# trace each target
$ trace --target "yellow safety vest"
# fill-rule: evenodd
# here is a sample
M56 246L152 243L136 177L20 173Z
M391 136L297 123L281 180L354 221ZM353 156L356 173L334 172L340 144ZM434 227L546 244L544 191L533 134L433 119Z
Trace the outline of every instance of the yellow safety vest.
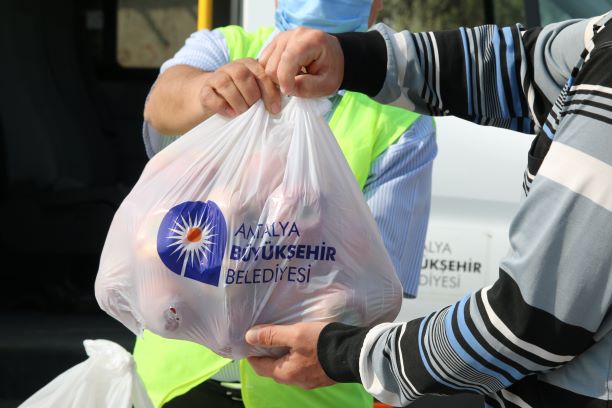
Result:
M420 115L402 109L379 104L362 94L346 91L330 119L329 124L360 187L364 187L373 161L402 135ZM137 339L134 355L138 371L155 406L159 407L211 377L230 361L217 355L199 344L178 340L165 339L146 331L143 337ZM243 400L246 408L283 408L293 406L303 408L336 407L372 407L372 398L360 384L340 384L309 391L297 387L279 384L268 378L257 376L246 360L242 360L240 366ZM243 58L255 58L274 30L268 26L251 33L238 26L228 26L219 29L225 37L231 61Z

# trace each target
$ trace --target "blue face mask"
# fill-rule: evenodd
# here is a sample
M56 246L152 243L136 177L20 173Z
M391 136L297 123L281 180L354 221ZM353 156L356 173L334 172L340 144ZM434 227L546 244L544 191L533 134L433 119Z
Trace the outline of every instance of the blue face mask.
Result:
M368 30L368 22L371 6L371 0L278 0L278 5L275 14L275 21L277 29L284 31L303 26L331 33L362 31Z

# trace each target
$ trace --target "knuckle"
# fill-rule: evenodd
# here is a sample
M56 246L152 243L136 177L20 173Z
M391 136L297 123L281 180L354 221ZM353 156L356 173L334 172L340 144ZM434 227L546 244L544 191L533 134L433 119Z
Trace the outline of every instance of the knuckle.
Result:
M211 103L210 108L218 112L222 110L226 105L225 101L222 100L218 98Z
M269 344L268 342L269 334L269 330L263 329L262 329L257 332L257 343L260 344L265 345Z
M286 49L282 52L281 57L281 61L285 60L286 61L290 61L293 59L294 55L294 50L292 49ZM295 47L298 54L299 54L299 50L302 46L303 45L299 45Z
M253 87L252 92L249 96L249 100L247 101L249 105L249 106L253 104L263 97L259 89L255 83L254 89Z
M236 68L233 74L233 77L238 81L243 82L248 80L251 76L251 72L246 66L241 64L240 66Z
M222 102L216 101L212 101L211 103L207 104L205 104L205 107L213 111L213 112L217 112L221 111L224 105Z
M321 32L315 32L313 36L313 40L314 44L319 45L324 45L326 42L326 37L325 33Z
M311 40L307 37L305 41L301 41L294 44L293 47L289 47L285 50L293 57L297 57L301 54L308 52L309 49L314 45L312 40Z
M275 73L276 67L275 67L271 65L267 65L264 72L267 77L273 77Z
M275 336L275 335L272 330L262 330L260 334L262 343L268 345L274 344Z
M291 339L294 344L302 344L306 342L307 338L306 334L301 330L297 330L291 334Z
M257 64L257 60L253 58L248 57L240 60L242 64L249 66L247 65Z
M266 73L263 66L259 63L259 62L255 61L253 63L249 64L248 69L249 67L250 72L258 79L262 80L266 78Z
M203 106L215 111L219 111L220 110L225 106L225 101L219 97L215 95L207 95L205 99L203 99L202 104Z
M290 384L294 381L292 381L292 376L287 373L288 372L283 371L276 374L275 374L274 378L278 383L285 384Z
M200 99L204 101L205 100L207 100L211 98L213 90L212 89L210 86L203 86L200 91Z
M257 79L261 81L266 81L270 78L269 77L263 68L259 67L259 68L254 74Z
M211 91L203 94L201 98L202 103L204 106L211 107L217 106L219 104L218 97L216 97Z
M229 75L229 74L224 71L223 70L216 78L215 83L217 87L221 88L225 88L229 86L232 81L230 76Z
M299 370L296 369L296 368L292 368L287 371L287 380L291 382L295 382L300 379Z

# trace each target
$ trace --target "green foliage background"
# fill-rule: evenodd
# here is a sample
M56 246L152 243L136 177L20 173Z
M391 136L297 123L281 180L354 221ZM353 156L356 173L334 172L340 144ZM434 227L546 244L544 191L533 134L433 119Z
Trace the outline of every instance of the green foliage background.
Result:
M408 29L412 31L425 31L455 29L460 26L470 27L485 24L484 4L483 0L384 0L383 7L378 19L396 30ZM494 0L494 21L500 25L508 25L518 22L524 23L524 0Z

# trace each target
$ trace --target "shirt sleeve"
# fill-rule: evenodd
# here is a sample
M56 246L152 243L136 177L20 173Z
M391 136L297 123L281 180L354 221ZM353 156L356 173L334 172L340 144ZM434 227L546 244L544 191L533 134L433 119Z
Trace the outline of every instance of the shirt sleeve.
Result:
M569 364L578 357L589 360L588 353L580 355L603 339L610 339L612 286L607 283L612 273L612 252L609 245L612 240L612 166L612 73L609 69L612 48L603 46L594 50L560 99L564 108L551 147L532 185L529 195L523 202L510 227L510 253L500 264L498 280L492 285L466 296L458 302L428 316L405 323L382 324L370 329L334 324L327 326L320 336L318 346L319 360L330 377L345 381L361 381L369 392L381 401L397 406L403 406L425 394L451 394L467 392L491 395L498 392L500 400L516 401L513 387L534 373L548 373L531 379L546 382L552 371L561 367L572 370ZM608 363L592 359L572 366L588 365L593 382L605 382L609 374ZM525 406L538 406L526 397Z
M431 197L431 181L433 161L437 153L434 124L430 117L423 116L416 121L401 137L375 160L363 190L367 202L377 223L384 243L394 265L399 278L402 283L405 297L413 298L417 295L424 246L429 216Z
M183 47L170 59L161 66L160 73L161 73L173 66L180 65L187 65L204 71L211 72L230 62L229 51L224 37L221 31L217 30L199 30L191 35L186 41Z
M186 41L183 47L170 59L163 64L160 69L160 74L164 72L171 67L179 65L187 65L204 71L211 72L228 63L229 63L229 52L224 37L220 31L216 30L211 31L207 30L201 30L192 34ZM143 122L143 140L148 158L150 158L177 139L180 136L174 135L162 135L146 121Z
M454 115L478 124L495 126L530 133L537 131L584 47L583 34L588 20L572 20L526 31L519 25L512 27L500 27L491 25L447 31L415 33L407 31L396 33L384 24L378 24L370 33L351 33L338 35L345 57L345 81L342 86L347 89L367 93L381 103L391 104L429 115Z

